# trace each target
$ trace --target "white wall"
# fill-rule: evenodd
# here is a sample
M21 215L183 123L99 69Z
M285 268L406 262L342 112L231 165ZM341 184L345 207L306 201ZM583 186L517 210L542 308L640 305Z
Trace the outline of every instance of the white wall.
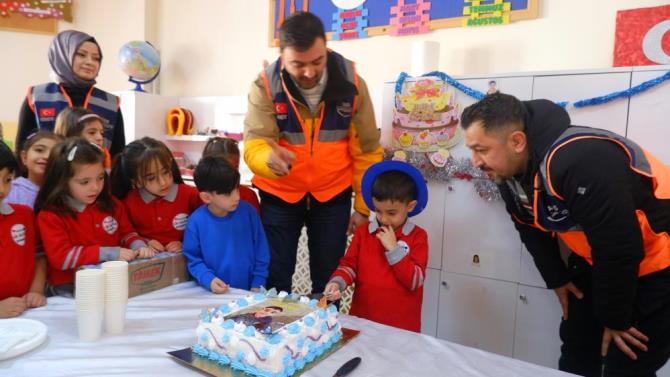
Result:
M103 48L105 56L99 80L100 87L109 90L120 90L129 88L126 78L116 66L116 51L124 42L134 39L148 39L161 50L163 65L158 85L162 94L177 96L244 95L260 68L263 59L274 60L278 52L267 45L269 0L76 0L75 4L74 25L64 24L61 28L77 28L96 36ZM518 22L503 26L443 29L419 36L395 38L384 36L344 42L329 42L329 46L356 62L360 73L366 80L374 97L380 102L382 83L395 78L401 70L409 71L411 43L416 40L435 40L441 43L440 69L453 75L468 75L526 71L595 68L609 67L612 63L616 10L668 4L660 0L540 0L540 17L534 20ZM4 75L0 95L0 119L15 120L27 86L49 79L46 55L50 36L0 31L0 52L11 51L11 59L3 58L0 63Z
M100 87L109 91L128 89L132 87L117 65L117 51L125 42L135 39L144 39L147 32L145 19L147 15L145 9L152 0L76 0L73 9L73 23L59 22L59 30L75 29L86 32L94 36L103 50L103 61L97 82ZM17 121L20 106L30 85L49 81L50 68L47 56L48 48L53 36L37 34L0 31L0 69L3 73L0 86L0 120Z
M368 83L373 96L380 98L383 81L394 79L403 70L409 71L411 43L416 40L435 40L441 43L440 69L454 75L485 74L507 72L611 67L612 63L616 10L667 4L665 0L540 0L540 17L534 20L522 21L498 27L440 29L428 34L402 38L382 36L353 41L329 42L330 47L357 62L359 72ZM262 59L274 60L277 55L276 49L267 47L268 0L231 1L203 0L195 2L165 0L160 2L159 21L159 39L165 67L161 80L161 92L170 95L236 95L245 94L251 81L260 70Z

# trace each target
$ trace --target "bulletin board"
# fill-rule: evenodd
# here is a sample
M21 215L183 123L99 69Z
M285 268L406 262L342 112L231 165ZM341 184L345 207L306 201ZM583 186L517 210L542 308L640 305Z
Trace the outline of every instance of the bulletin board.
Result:
M18 1L0 0L0 30L4 30L45 34L56 34L58 31L58 21L63 21L72 22L72 0L22 0Z
M283 20L296 11L308 11L318 16L324 24L328 40L332 39L334 22L333 17L338 11L338 7L330 0L270 0L269 19L269 31L268 40L271 47L277 45L277 31ZM491 0L471 1L457 0L431 0L430 5L430 10L426 12L430 15L429 30L463 26L464 8L473 5L485 5L495 2ZM366 10L367 14L365 31L367 37L388 34L392 8L401 4L410 5L418 2L415 0L367 0L362 5ZM510 22L537 18L539 13L538 7L539 0L506 0L511 9L509 18Z

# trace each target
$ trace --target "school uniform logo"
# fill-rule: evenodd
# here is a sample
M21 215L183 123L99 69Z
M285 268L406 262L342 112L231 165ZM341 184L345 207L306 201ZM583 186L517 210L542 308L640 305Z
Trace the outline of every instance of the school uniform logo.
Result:
M117 231L118 227L118 223L112 216L108 216L103 220L102 224L103 228L107 233L111 235L115 233Z
M180 231L184 230L187 224L188 220L188 214L184 213L178 213L173 219L172 224L174 228L175 229Z
M26 227L22 224L14 224L10 229L11 235L13 240L17 245L21 246L25 246L26 240Z

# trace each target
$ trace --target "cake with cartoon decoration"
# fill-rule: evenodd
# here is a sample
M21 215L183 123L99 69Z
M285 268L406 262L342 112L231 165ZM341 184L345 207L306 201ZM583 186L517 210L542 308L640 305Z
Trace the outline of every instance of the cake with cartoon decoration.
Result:
M393 147L415 152L434 152L441 148L448 148L454 145L460 140L459 119L459 106L456 102L455 92L441 79L430 77L425 77L414 81L408 80L403 83L401 91L396 94L392 125L393 129Z
M198 342L191 348L195 354L213 361L255 376L274 377L282 377L291 376L337 343L342 338L342 330L338 320L338 312L335 306L326 304L325 299L319 301L302 296L280 292L271 289L213 308L203 310L196 332Z

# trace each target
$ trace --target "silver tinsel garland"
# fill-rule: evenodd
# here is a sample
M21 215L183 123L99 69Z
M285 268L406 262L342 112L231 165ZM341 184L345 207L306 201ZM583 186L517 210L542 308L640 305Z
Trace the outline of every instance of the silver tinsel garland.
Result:
M403 151L406 157L405 161L419 169L427 180L442 182L448 184L454 179L471 181L480 197L487 201L494 201L501 200L500 193L496 184L487 177L486 173L474 166L471 159L466 157L458 158L452 156L448 156L445 166L441 167L435 166L430 159L431 152L423 152ZM389 160L393 159L395 150L385 150L384 159Z

